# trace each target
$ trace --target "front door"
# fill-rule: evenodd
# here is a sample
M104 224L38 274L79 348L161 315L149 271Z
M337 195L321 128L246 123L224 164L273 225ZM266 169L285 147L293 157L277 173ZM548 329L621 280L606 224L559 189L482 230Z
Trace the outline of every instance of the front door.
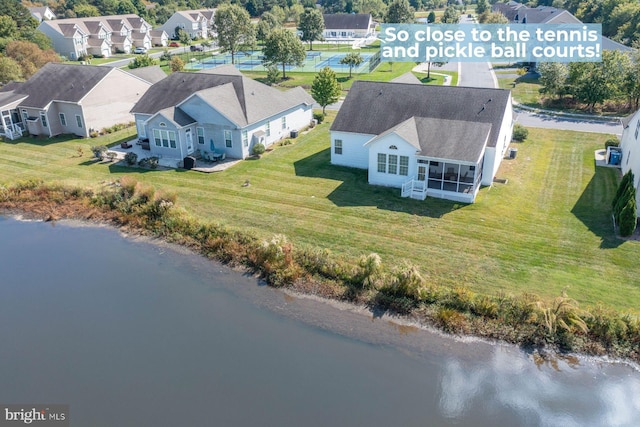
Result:
M428 166L425 164L418 164L417 173L417 180L420 181L425 181L426 179L427 174L428 170Z
M186 138L187 150L187 154L192 154L194 151L191 129L187 129L186 132Z

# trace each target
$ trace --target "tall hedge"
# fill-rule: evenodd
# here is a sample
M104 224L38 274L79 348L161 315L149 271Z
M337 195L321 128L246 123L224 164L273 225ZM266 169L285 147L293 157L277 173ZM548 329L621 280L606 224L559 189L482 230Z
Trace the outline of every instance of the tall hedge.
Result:
M635 231L637 222L636 191L633 185L634 179L633 173L630 169L623 177L620 183L612 202L613 214L616 222L619 228L619 232L621 236L630 236Z

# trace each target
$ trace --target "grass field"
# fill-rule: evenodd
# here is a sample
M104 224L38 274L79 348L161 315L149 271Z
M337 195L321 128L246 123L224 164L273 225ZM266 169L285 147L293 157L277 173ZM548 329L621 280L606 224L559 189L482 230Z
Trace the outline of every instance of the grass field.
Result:
M447 285L466 285L476 291L493 294L530 292L543 296L557 296L563 288L582 303L595 304L598 300L623 310L636 310L640 301L640 242L617 240L612 231L609 204L618 179L618 171L611 169L594 169L593 152L602 145L607 135L531 129L528 141L518 145L517 159L504 161L497 177L508 179L508 183L482 189L474 205L465 205L431 198L421 201L400 198L398 190L367 185L366 171L329 165L328 123L324 123L308 134L301 136L294 145L279 147L259 160L247 160L222 173L206 174L191 171L131 169L92 161L89 145L105 142L100 140L28 139L0 144L0 182L7 183L26 178L39 178L94 187L128 173L157 187L177 191L179 204L198 217L248 231L265 238L283 232L297 245L317 245L328 248L334 253L352 258L377 251L388 267L407 261L418 265L435 282ZM131 130L109 135L111 143L130 136ZM82 147L85 155L78 157L77 147ZM241 186L250 179L250 187Z

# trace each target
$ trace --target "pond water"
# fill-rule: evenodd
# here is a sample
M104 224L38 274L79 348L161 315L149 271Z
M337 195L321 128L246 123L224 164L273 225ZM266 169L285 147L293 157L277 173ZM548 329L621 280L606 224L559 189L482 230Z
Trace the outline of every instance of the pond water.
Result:
M629 366L583 359L536 365L532 357L516 348L475 341L455 340L363 312L306 298L295 298L259 284L257 280L178 249L125 237L111 228L20 221L0 218L0 403L31 403L70 404L71 426L338 426L357 425L380 426L634 426L640 418L640 374Z

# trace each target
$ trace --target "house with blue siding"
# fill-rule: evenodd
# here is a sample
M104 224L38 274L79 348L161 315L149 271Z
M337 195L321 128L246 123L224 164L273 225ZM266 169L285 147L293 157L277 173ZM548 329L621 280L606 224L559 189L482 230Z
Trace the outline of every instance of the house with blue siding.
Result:
M290 136L292 131L298 131L309 126L312 120L313 99L300 87L283 92L243 76L231 65L197 73L176 72L152 86L131 111L135 117L139 139L149 140L151 154L161 157L180 160L189 155L199 154L204 157L222 153L229 158L243 159L249 156L254 145L259 143L267 147L279 140Z

